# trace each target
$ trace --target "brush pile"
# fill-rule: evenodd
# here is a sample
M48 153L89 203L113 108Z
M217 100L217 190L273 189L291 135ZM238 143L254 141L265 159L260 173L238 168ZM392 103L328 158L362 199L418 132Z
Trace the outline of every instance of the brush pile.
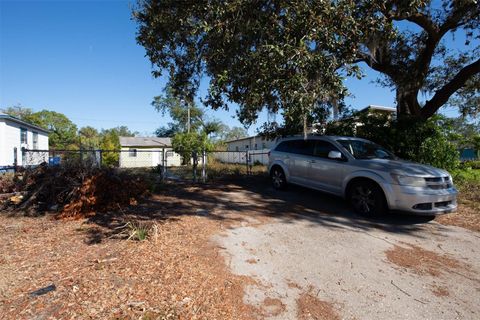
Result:
M9 201L4 201L4 207L25 212L29 215L46 211L57 211L57 218L79 218L94 215L98 212L104 212L117 209L122 206L126 206L136 204L139 198L146 193L148 186L144 179L140 176L121 171L117 169L105 168L97 168L89 166L75 165L68 165L51 167L44 164L16 175L14 186L9 191L15 192L15 196Z

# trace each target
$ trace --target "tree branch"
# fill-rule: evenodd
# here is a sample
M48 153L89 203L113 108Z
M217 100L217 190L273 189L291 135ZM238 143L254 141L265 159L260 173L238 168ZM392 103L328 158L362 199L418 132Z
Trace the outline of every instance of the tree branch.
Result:
M427 16L421 13L414 13L416 14L401 16L403 15L399 15L391 14L391 18L396 21L401 21L406 20L408 21L416 24L426 31L430 37L435 36L438 34L438 28L434 22Z
M376 59L369 54L367 53L359 53L359 58L355 59L352 63L357 63L364 62L371 68L390 77L390 78L394 78L395 76L395 67L390 64L386 62L379 62L374 60Z
M453 94L459 89L473 76L480 73L480 58L474 62L468 65L461 69L453 79L436 92L432 99L428 101L422 109L421 114L424 119L427 119L433 115L440 107L444 105Z

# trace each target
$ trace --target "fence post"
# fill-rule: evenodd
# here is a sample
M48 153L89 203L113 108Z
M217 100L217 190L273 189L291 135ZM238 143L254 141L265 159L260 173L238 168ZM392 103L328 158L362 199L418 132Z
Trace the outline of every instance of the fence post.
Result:
M14 147L14 163L13 161L14 170L15 174L17 172L18 160L17 147Z
M204 184L206 181L206 152L204 149L202 152L202 177Z
M95 157L96 163L99 168L102 166L102 151L101 149L97 149L96 151L95 149Z
M196 182L197 180L197 153L198 152L194 151L192 153L193 162L192 166L193 172L193 181Z
M24 166L25 168L26 164L26 163L23 162L27 162L26 155L27 157L27 155L25 147L23 147L21 148L22 156L22 166Z
M165 148L162 148L162 167L161 178L163 181L166 177L166 159Z

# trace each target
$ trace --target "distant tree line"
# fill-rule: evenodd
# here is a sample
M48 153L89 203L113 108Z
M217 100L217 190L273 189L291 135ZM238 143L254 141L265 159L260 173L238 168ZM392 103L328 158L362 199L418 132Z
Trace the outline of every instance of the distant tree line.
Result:
M93 149L120 150L119 136L135 136L136 132L129 130L127 126L123 126L107 129L98 130L90 126L83 127L79 129L66 115L58 112L47 110L42 110L35 113L31 108L20 106L14 106L0 110L4 113L37 126L41 127L49 131L49 148L56 150L82 150Z
M99 130L91 126L87 126L79 128L64 114L46 109L36 112L27 107L19 105L0 109L1 112L45 129L49 131L49 148L56 150L90 150L94 149L111 150L121 150L119 136L131 137L139 134L133 131L126 126L119 126L112 128ZM192 139L205 140L217 148L225 147L222 142L247 136L247 131L240 127L230 127L215 119L209 119L202 108L193 103L190 107L190 124ZM186 132L187 128L188 109L185 104L168 92L164 97L160 96L154 97L153 106L164 116L168 114L172 120L165 126L160 127L154 132L157 137L173 137L178 134ZM199 137L205 135L205 139Z

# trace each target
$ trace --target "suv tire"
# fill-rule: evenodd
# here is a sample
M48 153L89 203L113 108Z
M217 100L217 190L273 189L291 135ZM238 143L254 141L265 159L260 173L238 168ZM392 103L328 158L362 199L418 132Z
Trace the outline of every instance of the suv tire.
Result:
M382 189L374 182L365 180L366 181L357 181L352 183L349 188L348 193L348 200L350 204L353 208L355 212L363 216L372 217L377 217L386 213L388 209L386 200Z
M284 190L287 184L285 174L282 168L281 168L277 166L271 170L270 176L273 187L278 190Z

